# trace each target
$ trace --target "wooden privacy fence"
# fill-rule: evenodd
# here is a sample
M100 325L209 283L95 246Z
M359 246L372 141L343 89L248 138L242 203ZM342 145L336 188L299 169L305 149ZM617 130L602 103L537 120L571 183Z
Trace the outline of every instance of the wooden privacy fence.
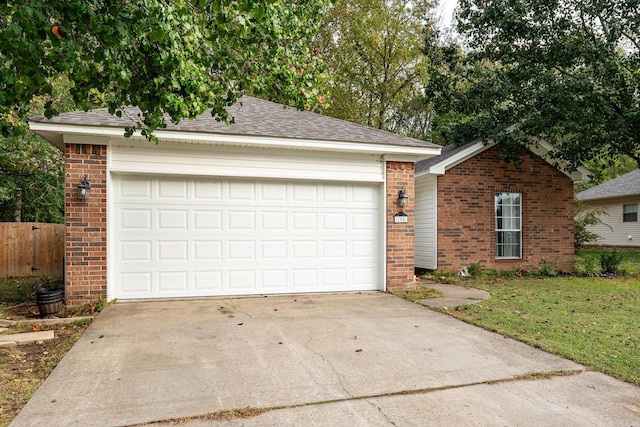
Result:
M31 223L0 223L0 277L53 276L63 276L64 243L65 229L64 224Z

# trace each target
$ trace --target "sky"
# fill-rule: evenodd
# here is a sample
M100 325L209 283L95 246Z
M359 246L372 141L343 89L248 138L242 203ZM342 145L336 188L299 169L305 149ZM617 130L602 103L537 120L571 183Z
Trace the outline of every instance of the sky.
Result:
M440 0L438 5L439 15L442 16L444 26L451 26L452 20L453 12L457 4L457 0Z

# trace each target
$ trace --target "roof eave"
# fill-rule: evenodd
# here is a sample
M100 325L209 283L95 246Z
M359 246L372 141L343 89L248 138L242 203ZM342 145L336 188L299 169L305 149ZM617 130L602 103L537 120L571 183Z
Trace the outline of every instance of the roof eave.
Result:
M157 130L153 134L161 141L177 141L195 144L253 146L267 148L290 149L346 153L373 154L392 156L394 160L417 161L440 155L441 148L437 146L431 147L346 141L314 140L295 138L279 138L275 137L213 133ZM64 149L65 141L72 140L79 141L78 137L85 136L112 139L124 139L124 129L115 127L83 126L53 123L29 122L30 129L44 138L56 147ZM140 133L136 131L128 140L146 140Z
M571 170L570 165L567 161L560 159L553 158L550 154L554 148L549 142L535 137L532 144L527 147L534 153L567 176L575 183L589 181L593 173L593 172L583 166L579 166L575 170Z
M629 198L640 197L640 192L635 193L619 194L602 196L588 197L586 198L580 197L580 193L576 195L576 200L583 202L596 202L612 200Z
M452 155L445 158L441 161L429 166L429 167L416 173L415 176L418 177L426 175L444 175L447 170L467 160L494 145L494 142L484 143L483 141L479 141L470 145L464 149Z
M580 166L575 170L571 171L569 167L569 163L560 159L552 158L550 155L554 147L549 143L540 139L535 139L527 148L564 174L570 178L574 183L588 181L593 174L587 167ZM495 145L494 141L485 142L481 140L470 145L464 149L423 170L416 173L416 177L418 177L430 174L435 175L444 175L447 170L463 162Z

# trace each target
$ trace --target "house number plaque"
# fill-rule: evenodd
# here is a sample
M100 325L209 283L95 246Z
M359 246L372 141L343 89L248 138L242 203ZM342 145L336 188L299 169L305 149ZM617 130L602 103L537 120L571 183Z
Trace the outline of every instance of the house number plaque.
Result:
M394 223L408 223L408 217L404 212L400 212L394 215Z

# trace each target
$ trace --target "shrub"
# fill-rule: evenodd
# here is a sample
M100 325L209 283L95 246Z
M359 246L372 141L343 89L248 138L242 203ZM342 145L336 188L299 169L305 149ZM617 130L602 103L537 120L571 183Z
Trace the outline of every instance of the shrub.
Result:
M521 277L523 275L523 271L519 269L513 270L499 270L492 268L485 273L486 277L490 279L512 279L517 277Z
M553 264L549 263L545 260L544 259L540 261L540 266L536 273L537 275L547 277L557 277L558 273L555 269Z
M596 271L596 258L592 257L585 257L584 260L584 270L585 274L589 277L594 277L598 275Z
M624 257L615 249L610 252L602 252L600 256L600 262L603 275L604 274L613 274L619 272L619 265Z
M467 269L470 277L479 277L485 271L485 267L479 262L478 262L468 265Z
M600 224L605 225L611 229L612 228L601 220L600 215L609 215L606 211L597 209L593 210L588 208L582 203L576 201L575 207L574 228L574 236L575 248L578 249L589 243L594 243L601 239L599 235L588 230L588 227Z

